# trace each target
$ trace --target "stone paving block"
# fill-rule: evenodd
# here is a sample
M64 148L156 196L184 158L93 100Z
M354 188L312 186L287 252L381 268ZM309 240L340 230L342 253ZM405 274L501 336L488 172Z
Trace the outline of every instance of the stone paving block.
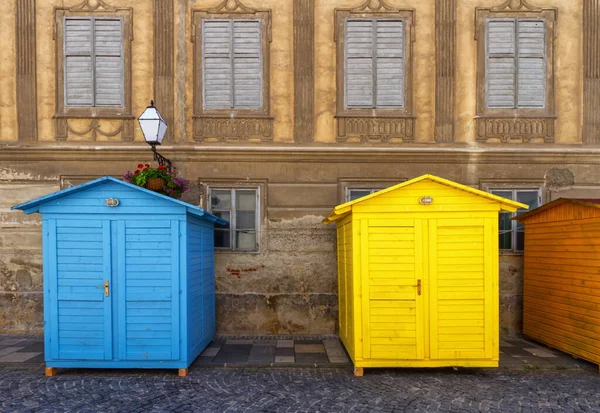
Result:
M27 341L27 339L17 338L6 338L0 341L0 343L1 346L14 346L20 343Z
M270 340L262 339L257 339L259 340L254 340L254 345L257 346L271 346L275 347L277 343L277 340L275 339Z
M540 347L536 347L534 348L524 348L524 350L529 352L538 357L547 358L554 358L558 357L557 355L550 352Z
M17 351L21 352L43 352L44 350L44 344L45 343L41 342L34 343L31 343L25 347L20 350Z
M265 365L269 365L274 362L275 356L275 346L258 345L260 346L255 345L251 350L250 354L248 358L248 363L251 363Z
M314 344L323 344L323 342L322 340L310 339L302 339L298 340L294 340L296 345L301 344L307 344L305 345Z
M23 349L25 347L7 347L5 348L0 350L0 357L10 354L19 350Z
M327 363L330 362L325 353L296 353L295 358L295 363Z
M254 344L254 340L250 339L229 339L224 343L227 345L250 345Z
M40 355L42 353L36 352L13 352L9 354L1 357L0 358L0 363L13 363L26 362L31 359L35 357Z
M214 363L239 363L247 361L251 350L253 345L245 344L237 344L231 345L225 344L221 349L213 360Z
M294 340L277 340L277 345L275 345L279 348L293 348L294 346Z
M294 363L294 356L275 356L275 363Z
M295 348L296 353L325 353L325 347L321 344L297 344L296 343Z
M295 353L293 348L276 348L275 351L275 355L278 356L294 356Z
M207 347L200 355L200 357L212 357L216 356L220 349L220 347Z

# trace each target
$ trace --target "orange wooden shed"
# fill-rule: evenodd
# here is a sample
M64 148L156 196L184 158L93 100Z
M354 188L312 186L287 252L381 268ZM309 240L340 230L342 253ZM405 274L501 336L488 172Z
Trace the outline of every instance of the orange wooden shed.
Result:
M514 218L525 225L523 332L526 336L585 360L600 364L600 200L583 200L562 198Z

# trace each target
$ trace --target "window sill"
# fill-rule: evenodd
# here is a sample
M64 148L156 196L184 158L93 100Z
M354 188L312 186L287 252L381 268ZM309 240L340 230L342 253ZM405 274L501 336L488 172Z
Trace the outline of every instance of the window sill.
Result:
M74 108L66 111L57 113L53 115L54 120L55 119L89 118L116 119L134 119L135 117L129 113L125 113L121 110L105 109L106 108L98 109L91 109Z
M524 252L520 252L505 250L500 250L499 253L500 256L520 256L520 257L524 256Z
M521 113L513 114L499 113L496 114L475 115L476 127L476 138L477 142L490 142L513 143L517 142L526 143L555 143L555 122L556 116L552 115L537 115L533 113Z
M336 141L340 143L412 143L415 139L415 129L416 117L400 112L395 113L387 111L383 112L369 111L369 113L362 111L354 113L338 113L335 117L337 120L337 134Z
M273 129L274 117L261 113L250 113L224 112L222 113L207 113L193 116L194 131L194 141L204 143L236 143L240 142L251 143L264 143L273 141Z
M257 255L261 254L261 251L246 251L222 249L218 248L215 247L214 252L216 254L220 254L218 255L225 254L248 254Z

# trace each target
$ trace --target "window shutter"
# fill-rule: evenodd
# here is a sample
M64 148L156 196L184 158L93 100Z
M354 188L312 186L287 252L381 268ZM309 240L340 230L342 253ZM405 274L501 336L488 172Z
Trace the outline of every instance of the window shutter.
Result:
M202 23L203 81L203 107L206 109L225 109L233 107L233 84L232 61L232 20L205 19Z
M515 104L515 74L516 70L515 63L515 19L504 19L502 20L489 20L487 24L487 62L486 75L487 85L486 90L487 106L490 108L514 108Z
M65 96L65 106L93 106L93 45L92 41L93 33L91 19L78 18L76 19L65 19L64 26L64 74Z
M95 19L94 24L95 66L95 106L122 106L124 95L124 68L122 52L123 48L123 27L121 19Z
M374 67L373 50L374 46L373 33L374 21L362 19L347 19L345 27L345 103L347 108L372 108L374 104Z
M376 25L377 48L376 51L377 56L376 67L377 76L376 81L376 108L400 108L404 107L405 98L404 75L404 25L402 20L377 20Z
M233 25L233 51L234 107L244 109L257 109L262 107L262 91L263 87L261 33L260 20L234 20Z
M517 107L522 108L545 108L546 86L545 36L545 27L544 20L518 20L518 94Z

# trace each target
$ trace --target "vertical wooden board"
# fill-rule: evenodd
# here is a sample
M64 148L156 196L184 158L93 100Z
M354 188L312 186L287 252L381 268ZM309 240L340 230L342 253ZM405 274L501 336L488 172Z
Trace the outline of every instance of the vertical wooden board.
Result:
M117 242L116 244L117 270L116 284L118 285L117 296L117 308L118 340L118 352L120 360L127 360L127 347L126 343L127 333L127 304L126 295L127 291L126 282L126 258L125 253L126 237L126 228L124 220L118 220L116 223Z
M429 232L429 244L427 260L429 264L428 283L429 281L429 306L428 310L429 320L429 350L431 359L439 359L438 344L438 299L437 294L438 290L437 281L437 220L435 219L428 220Z
M179 305L180 301L180 265L179 258L180 242L179 220L172 220L171 223L171 314L171 324L172 328L171 335L171 360L177 360L180 356L180 342L187 339L186 331L180 331L180 309Z
M363 298L363 289L361 281L361 270L362 266L361 253L361 221L356 219L352 218L352 251L351 258L353 262L353 267L351 277L352 286L351 291L353 315L353 324L352 331L354 342L354 349L353 360L358 357L362 357L364 345L362 335L362 327L364 320L361 303Z
M58 305L57 301L58 297L57 279L58 275L57 270L57 254L56 219L50 219L47 221L48 239L47 249L45 252L48 256L48 268L47 273L49 282L48 287L49 305L48 312L49 318L45 322L49 322L50 338L50 352L51 358L55 360L59 358L58 309Z
M345 299L344 295L345 283L343 269L344 271L344 255L345 251L343 249L344 228L342 224L338 222L336 225L337 228L336 233L337 248L336 250L337 254L338 286L338 318L340 336L345 339L346 338L345 313Z
M425 324L424 313L424 299L426 289L424 284L425 278L425 274L423 270L424 263L426 259L426 255L423 250L423 245L417 241L422 238L424 231L424 220L416 219L414 228L415 232L415 277L417 281L421 280L421 295L417 294L415 302L416 314L416 359L423 359L425 356L424 351L425 345L424 328Z
M422 280L423 284L422 288L423 294L422 306L421 310L423 315L423 324L422 328L423 334L423 359L430 359L431 355L430 351L431 347L431 336L429 327L431 322L431 293L432 289L431 285L430 266L429 259L430 255L429 250L430 238L429 229L431 224L429 219L421 219L422 225L420 234L421 236L421 253L423 261L422 266Z
M104 335L104 347L105 349L104 360L112 360L113 356L112 352L113 346L112 306L112 293L113 281L111 275L112 266L111 235L111 223L107 220L102 220L102 239L103 261L103 266L104 280L109 282L109 296L104 298L104 318L105 322Z
M485 294L485 357L489 359L493 359L495 355L495 349L498 345L499 337L497 337L498 325L499 320L493 316L495 313L494 306L495 301L494 296L498 295L495 271L497 266L493 262L498 260L498 250L494 251L494 238L498 239L497 232L493 232L494 227L492 221L497 222L491 218L485 218L484 231L484 256L485 262L484 266L485 270L484 276Z
M367 321L370 316L369 299L370 294L369 281L369 250L368 245L369 223L369 219L362 219L360 222L360 259L361 257L360 272L361 298L362 299L355 304L361 306L362 314L362 341L363 349L362 354L365 359L369 359L371 356L370 335L369 322Z

